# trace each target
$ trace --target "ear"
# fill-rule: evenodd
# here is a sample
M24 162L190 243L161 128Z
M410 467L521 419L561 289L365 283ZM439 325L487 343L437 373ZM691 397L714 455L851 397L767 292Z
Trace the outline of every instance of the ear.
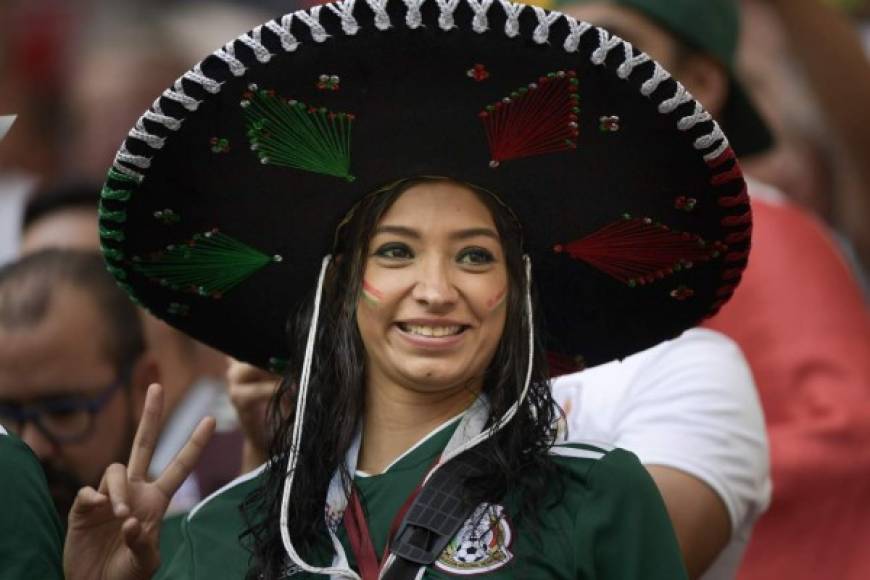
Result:
M693 95L714 117L718 119L723 109L729 93L729 78L724 66L712 57L705 54L696 53L686 57L679 69L679 79Z
M161 382L160 368L154 356L150 350L146 350L135 363L132 368L129 388L134 417L140 417L143 412L146 392L150 384L157 382Z

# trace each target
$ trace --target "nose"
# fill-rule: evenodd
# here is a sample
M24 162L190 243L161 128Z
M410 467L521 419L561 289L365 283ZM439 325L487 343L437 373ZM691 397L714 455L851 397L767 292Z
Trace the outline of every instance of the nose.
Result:
M428 259L421 260L418 272L418 276L411 296L419 303L433 309L443 309L452 307L456 303L459 294L452 278L448 260L433 256Z
M23 427L20 434L21 440L27 445L40 460L51 458L55 453L56 449L56 445L43 434L32 422L28 422Z

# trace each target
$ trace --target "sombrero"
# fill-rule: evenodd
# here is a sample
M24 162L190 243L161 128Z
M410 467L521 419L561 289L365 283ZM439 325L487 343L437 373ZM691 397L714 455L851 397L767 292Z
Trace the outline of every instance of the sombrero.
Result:
M563 359L592 365L628 355L676 335L715 312L732 293L747 260L751 219L744 181L727 137L698 103L654 61L606 31L541 8L493 0L346 0L289 14L266 23L217 50L176 81L137 122L118 153L101 196L100 233L110 271L137 302L172 325L237 358L268 368L279 367L288 354L285 321L311 293L324 255L331 253L335 227L363 195L398 179L420 175L448 176L495 193L519 218L543 312L548 347Z

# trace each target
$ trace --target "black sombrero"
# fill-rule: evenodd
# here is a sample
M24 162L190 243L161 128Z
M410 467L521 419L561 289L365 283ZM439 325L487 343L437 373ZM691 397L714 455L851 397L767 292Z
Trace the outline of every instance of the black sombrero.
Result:
M361 196L399 178L441 174L496 192L520 218L544 314L549 348L565 357L591 365L622 357L674 336L717 310L732 292L746 263L751 222L745 184L728 141L708 114L656 63L605 31L540 8L488 0L347 0L293 13L264 24L207 57L160 96L131 131L116 158L103 193L100 222L104 253L111 271L135 299L159 317L191 335L238 358L265 367L276 367L287 357L286 318L311 293L323 256L330 253L335 226Z

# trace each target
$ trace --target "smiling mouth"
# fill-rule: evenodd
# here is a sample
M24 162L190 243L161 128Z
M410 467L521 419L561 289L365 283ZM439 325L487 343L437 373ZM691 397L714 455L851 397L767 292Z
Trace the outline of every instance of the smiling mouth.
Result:
M459 335L469 327L462 325L438 326L423 325L402 323L397 323L398 328L406 333L417 336L432 338L449 337Z

